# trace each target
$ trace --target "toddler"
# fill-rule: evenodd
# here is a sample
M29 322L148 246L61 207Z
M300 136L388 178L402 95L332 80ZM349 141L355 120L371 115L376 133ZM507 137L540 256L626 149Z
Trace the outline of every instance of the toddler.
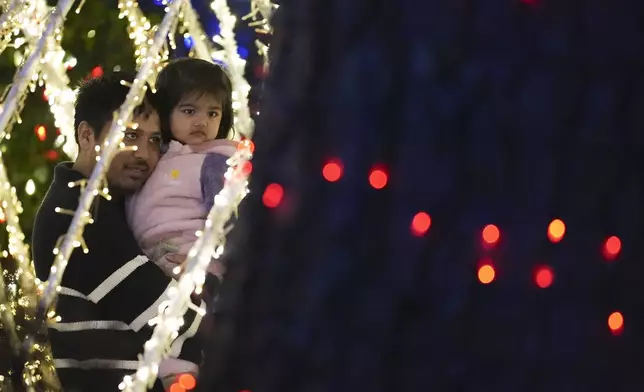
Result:
M184 58L169 63L160 73L157 80L155 98L161 121L161 130L167 147L156 168L140 192L129 199L127 205L128 220L141 249L170 276L176 276L172 271L177 265L173 258L175 254L186 255L197 239L195 232L202 229L207 215L214 203L214 197L222 189L227 166L226 161L236 151L237 143L226 139L232 127L233 116L231 82L220 66L201 59ZM170 358L161 364L159 371L160 378L183 372L196 372L198 365ZM223 267L219 262L213 260L207 272L221 278Z

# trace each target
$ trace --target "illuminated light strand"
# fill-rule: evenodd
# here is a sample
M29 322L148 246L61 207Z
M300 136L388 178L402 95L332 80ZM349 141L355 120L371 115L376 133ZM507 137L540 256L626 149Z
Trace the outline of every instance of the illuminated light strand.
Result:
M60 135L57 139L56 146L62 146L63 151L71 158L75 159L78 152L78 147L75 141L74 112L75 92L69 87L70 81L66 72L66 65L64 61L65 53L61 45L61 35L60 33L48 39L46 52L43 58L41 69L41 81L44 82L47 99L54 118L54 124L60 131ZM23 28L23 33L30 45L34 47L42 32L35 29ZM47 10L48 6L44 0L38 0L38 10ZM41 15L43 21L46 15Z
M260 34L273 35L273 28L270 22L274 12L279 6L273 3L269 0L251 0L251 9L250 13L241 18L245 20L251 19L252 21L247 24L251 27L254 27L256 32ZM268 56L269 46L261 41L258 38L255 42L258 52L263 58L265 67L269 67L269 58Z
M187 5L180 16L182 24L182 30L189 35L192 39L194 52L198 58L210 61L214 58L212 54L214 50L208 37L201 27L197 14L194 10L191 5Z
M2 13L0 16L0 54L4 51L11 42L13 35L20 31L21 21L18 20L18 15L23 12L28 5L27 2L19 0L14 0L9 4L4 0L1 5Z
M193 292L200 292L206 278L206 270L213 257L218 258L223 254L227 222L235 214L239 205L248 192L248 173L245 169L245 165L252 157L252 142L243 140L238 150L227 162L229 167L225 174L226 181L223 188L215 197L213 206L209 212L204 227L198 239L188 253L185 268L177 284L167 290L168 300L161 304L159 314L151 323L155 328L151 338L144 344L144 353L140 361L138 369L134 375L125 377L119 388L129 392L143 392L157 377L159 364L166 355L171 343L176 337L183 322L183 315L192 306L190 297Z
M36 316L38 295L36 286L37 282L32 264L29 258L29 250L24 242L24 234L21 229L18 216L21 211L21 206L17 199L15 189L10 185L4 164L0 154L0 196L6 219L6 228L9 235L9 251L16 260L21 292L21 296L16 303L24 309L26 323L31 322ZM47 50L46 44L50 37L60 33L60 28L73 3L73 0L61 0L51 14L47 23L37 43L31 48L28 56L16 73L13 82L4 102L0 116L0 131L2 137L9 137L14 120L20 121L19 112L22 108L28 87L33 86L38 77L38 70ZM22 376L25 387L30 390L41 382L46 384L50 387L56 387L60 385L56 375L48 344L38 342L42 336L40 328L27 329L28 334L23 343L23 352L26 360ZM26 13L24 20L30 15Z
M9 182L5 167L0 153L0 196L8 234L10 252L17 264L15 275L18 289L10 291L10 298L5 298L12 312L22 307L24 322L28 324L35 318L38 295L36 286L38 282L29 255L29 250L24 241L24 234L21 230L18 217L22 210L15 191ZM47 49L44 44L45 34L52 35L62 23L66 14L65 3L61 2L44 29L40 28L43 37L28 50L30 53L22 67L18 70L3 105L3 133L8 139L15 120L20 121L19 114L23 106L28 86L34 91L37 78L38 63L42 61ZM36 329L31 331L25 324L22 332L33 333L24 337L26 341L35 342L35 344L27 343L21 347L25 361L22 377L24 386L31 391L35 385L38 389L59 388L59 382L57 378L49 345L42 330ZM40 21L35 14L35 5L26 1L21 8L16 7L13 17L20 22L21 29L26 33L31 32ZM20 345L18 330L11 331L10 325L7 330L13 341L17 337ZM24 38L17 38L14 45L18 49L24 42ZM6 313L4 319L5 323L10 323Z
M251 11L241 19L244 20L252 19L253 20L247 24L251 27L254 27L256 32L262 34L273 34L273 28L270 22L272 16L274 12L279 6L271 1L269 0L251 0Z
M10 347L14 355L19 355L21 348L21 342L16 332L16 325L10 304L5 295L6 290L4 282L4 277L5 273L0 262L0 315L2 322L2 329L8 338Z
M152 44L149 48L140 68L124 102L115 116L92 173L88 180L70 184L70 186L80 186L84 187L81 194L78 207L74 213L70 226L66 234L59 239L60 245L54 249L55 256L47 284L41 297L38 312L40 322L55 299L60 288L60 283L71 254L76 247L83 247L83 251L87 252L82 235L85 225L92 222L90 210L94 198L100 194L104 197L109 198L105 185L105 174L114 156L122 150L121 146L124 133L131 121L134 108L141 104L147 87L146 82L159 64L158 54L165 42L171 27L179 12L185 0L175 0L169 6L162 22L159 26ZM58 211L62 213L67 211Z
M29 251L24 242L24 234L20 227L18 216L22 209L16 195L15 188L10 185L4 164L0 153L0 197L6 220L6 227L9 239L9 251L16 261L20 286L20 297L16 303L24 309L25 322L30 325L37 316L37 281L29 255ZM60 34L60 30L66 15L73 4L73 0L61 0L50 15L49 19L38 40L29 50L29 54L22 65L17 71L10 89L4 101L0 118L0 136L9 138L14 120L20 121L19 112L22 108L28 87L33 86L38 79L38 71L47 50L47 42L55 35ZM41 390L43 382L49 388L59 388L59 384L47 341L41 342L43 329L35 325L30 328L25 325L26 335L21 349L26 360L23 369L22 379L27 390L33 390L35 385ZM28 12L24 12L23 19L36 19ZM28 31L29 27L23 26L24 31Z
M248 95L250 91L250 86L244 76L245 66L246 62L238 56L238 48L234 32L234 27L236 23L236 18L231 12L226 0L216 0L211 3L211 7L220 23L220 34L213 37L213 41L222 47L223 59L228 66L228 71L233 89L233 110L235 110L234 127L241 135L249 139L253 137L254 123L251 117L248 102Z
M127 17L129 37L133 42L135 50L135 62L137 70L141 68L150 58L154 57L155 61L155 66L149 73L146 80L153 89L156 78L164 62L168 61L169 53L165 40L158 51L152 51L152 47L155 35L158 31L159 26L153 26L140 9L138 2L131 0L119 0L118 7L120 11L119 18ZM169 34L175 31L175 25L176 21L172 21L167 30Z

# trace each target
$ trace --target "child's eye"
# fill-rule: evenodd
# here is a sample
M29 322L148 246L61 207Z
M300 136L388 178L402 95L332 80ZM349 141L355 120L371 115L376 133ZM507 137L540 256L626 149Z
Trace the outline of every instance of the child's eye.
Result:
M194 109L183 109L183 111L185 114L192 115L196 112L195 111Z
M154 136L150 138L150 142L151 142L156 145L160 145L162 142L162 138L159 136Z
M125 140L136 140L137 136L138 135L134 132L125 132L124 137Z
M219 115L219 113L215 111L211 111L210 113L209 111L209 116L215 118L213 117L218 117Z

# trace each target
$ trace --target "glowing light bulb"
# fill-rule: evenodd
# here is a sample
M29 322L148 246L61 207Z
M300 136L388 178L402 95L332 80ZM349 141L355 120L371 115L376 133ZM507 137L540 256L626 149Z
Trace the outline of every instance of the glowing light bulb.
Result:
M36 189L34 181L31 179L29 179L26 184L25 188L25 192L29 195L33 195L34 194Z

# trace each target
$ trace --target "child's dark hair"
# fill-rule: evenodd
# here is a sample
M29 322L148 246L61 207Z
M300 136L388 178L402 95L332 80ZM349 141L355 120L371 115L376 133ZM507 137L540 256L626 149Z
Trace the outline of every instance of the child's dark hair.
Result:
M173 61L163 68L159 74L156 82L155 105L159 111L162 133L164 141L176 140L172 134L170 126L170 117L173 110L185 96L193 94L214 94L222 106L222 117L216 139L226 139L233 124L232 93L232 86L229 78L221 66L205 60L192 58L181 58Z
M103 127L106 123L113 119L113 114L123 104L130 89L129 86L122 84L122 80L128 83L133 83L136 74L125 72L114 72L95 78L84 81L80 84L75 103L75 116L74 120L75 134L75 140L78 144L78 136L77 131L81 122L86 121L92 129L96 138L98 138ZM152 104L153 98L149 88L147 89L144 103L135 109L134 114L137 115L143 112L146 108L145 104Z

